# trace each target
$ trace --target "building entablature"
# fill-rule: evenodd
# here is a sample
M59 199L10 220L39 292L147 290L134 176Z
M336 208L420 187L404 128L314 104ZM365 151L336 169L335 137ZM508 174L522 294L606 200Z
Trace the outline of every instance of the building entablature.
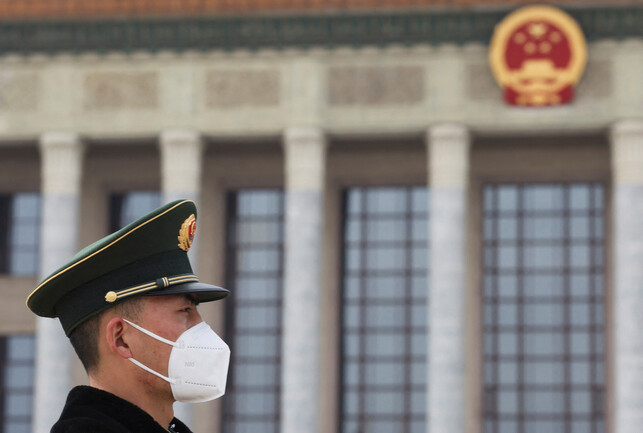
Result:
M0 59L0 141L33 140L45 131L68 131L89 138L151 138L168 128L185 128L201 131L204 136L214 138L280 136L285 128L295 125L313 125L335 135L422 134L430 124L450 122L466 125L474 132L497 134L521 132L594 132L604 130L618 120L637 117L643 106L643 39L606 40L589 43L587 68L577 87L575 99L570 105L544 108L524 108L506 105L487 62L488 46L481 43L350 48L235 51L133 53L27 56L7 55Z

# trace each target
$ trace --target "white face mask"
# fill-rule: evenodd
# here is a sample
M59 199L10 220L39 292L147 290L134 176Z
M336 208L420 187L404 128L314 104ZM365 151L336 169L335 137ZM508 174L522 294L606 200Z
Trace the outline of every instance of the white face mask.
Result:
M173 346L169 358L168 373L169 377L164 376L141 363L132 357L128 359L138 366L170 383L175 400L182 402L203 402L215 399L223 395L225 391L230 355L230 350L227 345L205 322L201 322L182 333L175 343L157 335L123 318L126 322L142 332L160 341Z

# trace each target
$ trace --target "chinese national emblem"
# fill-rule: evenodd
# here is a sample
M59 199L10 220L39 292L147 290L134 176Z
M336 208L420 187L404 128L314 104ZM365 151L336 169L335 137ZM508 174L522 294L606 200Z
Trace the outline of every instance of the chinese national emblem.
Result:
M529 6L517 10L510 14L496 26L490 45L489 62L493 73L498 83L504 90L504 98L508 104L523 106L549 106L569 103L573 99L574 89L586 66L587 56L586 42L581 29L574 19L564 12L556 8L548 6Z
M194 214L191 214L182 224L179 233L178 239L179 243L178 245L180 249L187 252L192 245L194 238L196 230L196 219Z

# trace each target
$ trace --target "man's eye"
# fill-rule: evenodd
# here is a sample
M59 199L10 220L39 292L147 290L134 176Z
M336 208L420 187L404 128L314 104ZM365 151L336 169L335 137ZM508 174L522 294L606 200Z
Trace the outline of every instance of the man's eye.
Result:
M192 308L191 307L187 307L185 308L184 308L180 311L184 312L188 312L187 313L191 312Z

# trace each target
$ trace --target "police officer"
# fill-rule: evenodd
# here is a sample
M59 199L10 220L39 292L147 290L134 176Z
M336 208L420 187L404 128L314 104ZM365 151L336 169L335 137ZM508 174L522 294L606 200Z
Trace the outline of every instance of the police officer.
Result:
M199 303L222 299L230 293L225 289L199 282L190 265L187 255L196 231L196 207L192 201L176 201L160 208L82 250L70 261L40 283L27 299L27 305L35 314L45 317L58 317L89 377L89 386L79 386L71 390L60 418L52 428L53 433L163 432L190 433L189 428L173 416L173 401L194 402L209 401L224 394L230 353L228 347L202 319L197 309Z

